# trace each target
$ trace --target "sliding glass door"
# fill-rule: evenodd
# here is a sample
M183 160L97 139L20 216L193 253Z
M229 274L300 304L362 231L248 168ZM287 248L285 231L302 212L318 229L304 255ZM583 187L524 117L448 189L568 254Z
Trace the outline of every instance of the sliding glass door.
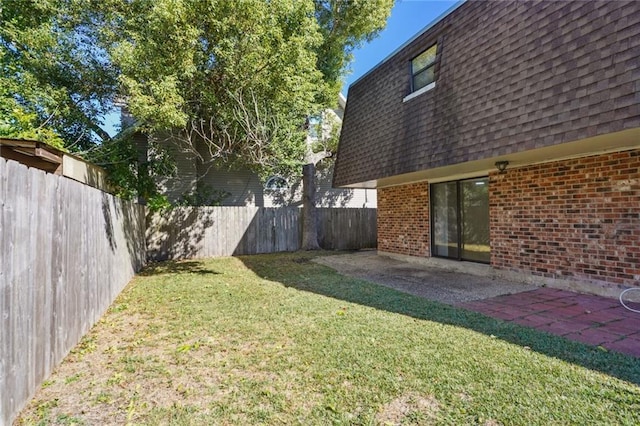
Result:
M444 257L459 258L459 232L457 182L449 182L431 185L432 213L432 225L433 245L432 252L434 256Z
M432 252L434 256L488 263L490 262L489 227L488 177L468 180L431 184L432 238Z

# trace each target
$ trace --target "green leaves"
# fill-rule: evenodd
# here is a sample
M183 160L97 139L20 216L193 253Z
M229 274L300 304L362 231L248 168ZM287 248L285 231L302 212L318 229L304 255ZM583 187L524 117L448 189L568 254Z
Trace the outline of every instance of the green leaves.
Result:
M7 101L2 105L0 105L0 136L11 138L33 140L44 142L58 149L64 149L64 142L55 131L45 126L40 125L38 118L35 113L26 112L19 104Z
M322 72L325 82L332 88L331 97L323 100L326 104L336 99L340 88L340 80L352 59L352 51L366 41L372 41L385 26L393 4L393 0L314 0L315 14L322 36L323 43L317 48L317 68Z
M100 117L111 108L115 93L115 70L108 65L104 51L99 45L94 21L89 20L83 21L78 6L82 2L73 0L50 0L46 1L21 1L5 2L0 10L0 66L2 70L0 79L1 87L5 88L0 95L0 104L14 104L26 114L35 117L31 121L32 128L46 127L65 140L66 146L87 147L105 135L100 126Z
M142 168L136 166L137 154L124 134L134 133L125 128L122 135L112 138L101 128L103 116L113 111L115 103L126 103L136 130L149 135L170 131L184 142L209 152L208 161L224 162L250 168L262 176L298 174L306 152L304 124L307 117L334 105L352 49L360 43L373 37L384 25L392 4L391 0L111 0L27 0L4 2L0 8L0 134L37 138L79 151L99 151L92 156L111 169L114 179L128 196L157 194L157 189L140 181L153 182L153 174L145 177L139 173L151 173L154 167L151 162Z

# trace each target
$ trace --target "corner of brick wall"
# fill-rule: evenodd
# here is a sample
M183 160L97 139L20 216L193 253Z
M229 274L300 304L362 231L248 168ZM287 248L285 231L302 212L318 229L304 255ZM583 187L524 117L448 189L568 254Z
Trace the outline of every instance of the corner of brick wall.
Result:
M378 230L378 250L388 252L415 256L430 257L429 212L429 187L426 181L412 184L396 186L385 188L379 188L377 192L378 202L377 224Z
M640 150L631 150L512 169L505 174L491 174L490 179L490 218L492 266L498 269L527 272L546 277L605 283L621 286L637 286L640 281Z

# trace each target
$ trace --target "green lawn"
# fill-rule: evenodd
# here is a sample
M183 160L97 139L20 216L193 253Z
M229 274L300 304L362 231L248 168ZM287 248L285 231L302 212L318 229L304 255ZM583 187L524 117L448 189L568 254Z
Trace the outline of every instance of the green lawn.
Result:
M640 424L640 361L423 299L355 279L347 278L309 260L324 253L294 253L159 264L134 279L99 323L73 351L22 414L20 422L26 424L332 424L541 424Z

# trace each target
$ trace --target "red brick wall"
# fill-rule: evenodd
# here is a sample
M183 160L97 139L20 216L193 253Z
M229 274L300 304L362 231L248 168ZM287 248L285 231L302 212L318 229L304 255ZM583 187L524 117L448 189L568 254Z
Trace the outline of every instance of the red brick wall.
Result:
M490 217L492 264L495 268L529 272L541 276L631 285L640 282L640 149L512 169L505 174L491 174L490 179Z
M413 184L378 189L377 194L378 211L377 215L378 237L378 250L383 251L416 256L430 256L429 219L429 198L427 181Z

